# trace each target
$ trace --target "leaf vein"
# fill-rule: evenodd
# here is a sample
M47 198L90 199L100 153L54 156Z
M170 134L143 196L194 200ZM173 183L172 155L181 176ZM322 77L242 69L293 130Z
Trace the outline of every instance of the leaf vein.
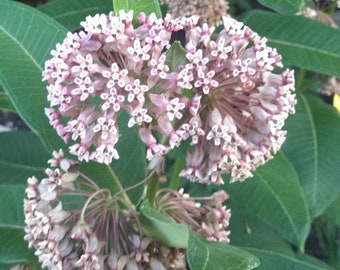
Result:
M265 180L262 175L261 175L257 173L253 173L256 174L259 178L267 187L270 192L274 197L285 214L286 215L289 222L290 223L293 230L295 236L299 243L298 231L297 227L296 227L294 222L292 218L287 209L283 203L271 187Z

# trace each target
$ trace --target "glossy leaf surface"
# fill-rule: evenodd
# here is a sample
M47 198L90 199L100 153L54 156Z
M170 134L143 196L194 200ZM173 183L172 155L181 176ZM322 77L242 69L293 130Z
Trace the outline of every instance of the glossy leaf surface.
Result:
M27 178L34 175L38 178L44 176L44 171L48 165L47 162L51 157L51 155L47 153L39 138L33 132L14 131L10 132L6 132L0 133L0 182L3 184L26 184Z
M15 106L16 110L30 127L34 131L39 134L50 151L53 149L52 145L62 146L62 142L50 126L47 118L44 113L44 108L48 106L46 98L46 84L42 82L41 72L45 60L50 57L50 50L55 47L56 43L61 41L66 34L66 29L50 18L36 10L20 3L13 1L0 1L0 43L2 48L0 51L0 82L6 92Z
M176 223L166 216L157 211L151 207L148 201L145 201L140 208L142 225L147 234L160 241L168 246L175 247L179 247L186 248L188 244L188 229L185 225Z
M278 153L272 160L257 169L252 179L249 179L242 183L234 183L225 185L225 189L230 195L233 200L242 205L247 209L254 213L260 219L274 228L282 237L303 250L304 244L310 228L310 219L306 203L294 168L282 153Z
M0 109L6 110L10 111L15 112L15 108L10 100L10 99L6 93L4 91L0 85Z
M288 131L287 135L287 139L284 145L284 152L295 168L312 217L318 216L333 202L340 191L339 179L340 171L340 146L339 142L340 126L340 120L339 113L331 106L326 104L317 97L299 95L295 114L288 119L285 126Z
M266 37L269 45L277 49L279 53L283 56L283 63L287 65L293 65L325 74L338 76L340 71L340 49L338 37L340 34L340 29L335 29L313 20L301 16L291 15L281 15L263 11L255 10L249 12L242 16L242 21L260 35Z
M0 203L1 207L0 216L0 263L10 264L19 263L28 263L35 266L39 265L36 257L34 254L34 250L28 249L28 243L24 239L25 232L24 231L23 199L25 196L24 190L25 192L26 185L20 185L0 184Z
M87 16L93 16L97 14L107 14L113 10L112 0L84 0L80 1L74 0L59 0L57 1L50 1L43 5L38 6L38 10L39 10L57 21L65 27L71 31L73 31L81 28L79 22L84 21Z
M303 1L301 0L258 0L258 2L267 7L279 13L286 14L291 14L296 13L299 11Z
M34 175L39 179L45 176L44 171L47 166L47 160L50 156L45 149L38 137L33 132L24 132L14 131L8 132L0 133L0 202L1 209L0 214L0 263L10 264L19 262L22 263L29 263L38 266L37 259L34 254L34 250L28 249L28 243L23 239L24 235L24 216L23 201L26 196L25 191L27 184L27 178Z
M232 217L230 221L230 226L227 228L231 230L230 240L232 244L244 249L257 256L261 262L259 267L255 269L263 270L280 269L308 269L312 264L314 268L310 269L332 269L331 267L323 262L305 254L296 255L291 246L269 225L260 220L253 211L246 210L242 205L238 204L232 200L227 202L227 206L232 210ZM313 248L313 246L309 246L308 247Z
M330 222L331 224L336 226L340 228L340 214L339 216L340 210L340 195L338 195L336 199L328 209L324 213L327 219L331 221Z
M170 71L174 71L173 72L177 71L178 67L180 66L184 66L187 62L186 56L186 52L184 48L182 47L180 42L179 41L175 41L177 42L174 42L168 51L166 55L166 62L165 62L169 67Z
M230 224L227 229L231 231L230 238L231 244L240 247L247 247L252 248L269 250L274 251L287 256L294 256L294 253L290 244L281 237L279 233L277 233L273 227L259 218L256 213L251 210L246 209L243 205L237 203L231 197L226 203L227 207L231 210L232 216L230 220Z
M208 270L212 269L217 270L227 270L231 269L236 270L244 270L253 269L257 267L260 263L258 259L253 255L245 251L227 244L212 241L210 242L199 237L195 234L191 232L189 235L189 239L187 252L188 256L188 264L191 270Z
M158 0L113 0L113 3L115 12L119 12L119 10L123 9L126 11L134 10L134 21L136 21L136 19L142 11L143 12L147 15L150 15L151 13L155 13L158 18L162 18L162 15Z
M261 270L284 269L289 269L310 270L332 270L333 268L320 261L316 259L312 261L307 261L292 257L274 251L261 249L249 248L245 248L245 250L253 254L258 257L261 262L260 266L255 270Z

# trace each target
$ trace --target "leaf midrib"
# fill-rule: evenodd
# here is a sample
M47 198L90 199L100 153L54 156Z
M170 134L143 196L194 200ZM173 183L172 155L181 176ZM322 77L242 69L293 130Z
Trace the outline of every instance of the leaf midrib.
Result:
M33 171L39 171L43 172L46 168L42 167L37 167L25 165L17 163L11 162L5 160L1 160L0 158L0 165L8 166L14 168L26 170Z
M0 229L15 229L24 230L25 226L23 225L14 225L4 224L0 223Z
M10 40L11 40L21 48L22 50L34 64L38 69L42 71L42 69L41 67L36 60L32 56L29 52L17 38L13 35L8 32L3 26L4 25L0 25L0 30L2 30L5 35L8 36ZM32 15L31 19L32 18L36 15L31 12L30 12ZM28 28L30 25L32 24L28 24Z
M205 246L206 254L206 258L204 262L203 267L202 269L204 270L208 269L206 268L209 260L210 252L208 248L206 247Z
M316 201L317 193L317 189L318 169L318 155L319 149L318 151L317 137L316 128L313 119L312 113L310 109L310 107L306 99L303 95L301 95L301 99L303 102L306 108L308 119L311 126L312 136L312 141L314 148L313 154L314 162L313 178L311 182L313 186L311 199L312 197L312 206L314 206Z
M280 44L294 48L298 48L299 49L308 51L310 53L318 52L328 56L329 57L334 58L332 57L340 59L340 55L335 53L330 53L330 51L322 50L309 46L304 46L297 43L289 42L279 39L272 38L268 38L268 42L276 44L275 43L280 45Z

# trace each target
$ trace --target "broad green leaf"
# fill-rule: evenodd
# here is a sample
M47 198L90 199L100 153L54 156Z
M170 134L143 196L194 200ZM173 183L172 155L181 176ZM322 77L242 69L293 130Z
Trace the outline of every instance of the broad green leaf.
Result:
M177 71L179 66L183 66L188 62L186 56L186 52L179 41L175 41L177 42L174 42L166 54L166 59L165 63L169 66L170 71L174 72Z
M288 132L286 141L283 148L285 154L295 168L312 217L319 216L333 202L340 191L339 179L340 171L340 145L339 141L340 127L340 117L338 112L331 106L326 104L319 98L312 96L308 96L298 95L298 102L296 108L296 113L287 120L285 126Z
M135 23L137 18L141 12L143 12L147 15L150 15L151 13L155 13L158 18L162 18L162 14L158 0L114 0L113 3L114 1L115 12L119 12L119 10L123 8L126 11L133 10L134 12L134 19ZM127 3L121 3L123 2L121 1L125 2Z
M0 85L0 109L7 110L13 112L15 112L15 108L10 100L8 96L4 91L2 87Z
M260 35L268 38L268 44L277 49L279 53L283 56L283 64L293 65L321 73L338 76L340 72L340 30L331 27L310 19L301 16L287 15L281 15L263 11L255 10L246 13L242 18L242 21Z
M6 228L0 227L0 239L1 243L0 248L0 263L8 264L15 264L19 263L24 264L39 265L36 258L34 254L34 250L28 248L28 243L23 239L25 234L23 228ZM0 268L3 269L10 269L10 265L6 268Z
M299 11L301 6L302 6L303 1L301 0L257 0L258 2L267 7L274 10L279 13L286 14L291 14L295 13Z
M24 234L24 219L23 200L25 196L25 191L28 176L36 175L38 178L44 176L43 172L46 166L49 156L37 135L31 132L26 132L15 131L11 132L0 133L0 219L0 263L10 264L19 263L33 264L36 268L39 265L34 254L34 250L29 250L27 242L23 240Z
M232 211L232 217L230 220L230 224L228 228L231 232L230 238L231 242L234 246L241 247L248 250L249 252L257 255L261 262L260 267L255 269L266 269L270 270L274 269L301 269L297 267L303 266L306 270L309 264L318 265L319 265L320 269L331 269L330 266L310 256L303 254L295 254L290 245L283 240L273 229L258 218L256 216L252 211L247 210L242 206L232 201L227 201L227 205ZM286 268L284 266L287 261L289 266ZM258 251L261 255L254 252ZM306 261L309 263L305 265ZM280 262L277 265L276 262Z
M160 7L159 2L158 0L128 0L130 10L134 10L134 12L136 15L142 12L143 12L147 15L150 15L151 13L155 13L158 18L162 18L162 15Z
M140 217L143 228L145 230L146 234L162 242L167 246L176 247L187 248L187 260L191 270L226 269L238 269L243 270L255 268L258 264L258 260L250 254L240 249L224 244L216 242L210 242L200 238L185 225L176 223L167 217L151 207L146 200L140 207Z
M186 248L188 244L188 237L189 231L188 227L183 224L176 223L166 216L162 214L150 206L147 200L141 205L140 210L141 214L140 217L143 228L145 230L146 234L162 242L167 246L172 247L177 247Z
M296 246L303 251L305 241L310 229L310 219L308 211L298 179L294 168L282 153L278 153L273 159L261 167L254 173L254 177L242 183L234 183L225 185L225 189L229 194L233 200L242 205L247 209L255 214L258 218L271 226L284 238Z
M24 229L23 201L26 185L6 185L2 184L0 187L0 203L1 207L0 216L0 239L1 243L0 248L0 262L4 263L27 262L29 257L32 257L32 252L29 251L28 244L23 240L24 233Z
M313 262L303 260L285 255L274 251L261 249L251 248L243 248L247 251L257 256L261 263L259 267L255 270L264 270L283 269L287 269L310 270L332 270L333 268L319 261L316 265L315 261L318 259L314 259Z
M44 113L44 108L48 106L46 98L47 95L45 90L46 84L41 81L42 77L41 74L45 59L50 58L49 53L52 48L55 48L55 44L63 39L66 34L67 30L52 19L36 10L26 5L13 1L0 1L0 42L1 46L0 55L0 83L10 98L17 111L26 122L32 130L36 132L42 138L44 143L51 152L56 145L60 147L63 145L61 140L50 126L47 118Z
M319 269L328 270L334 270L334 268L328 264L323 261L320 260L313 256L309 256L311 255L301 253L297 253L296 256L297 259L305 263L306 263L316 266L314 267L319 267Z
M0 228L11 228L24 229L24 217L23 204L23 200L25 196L25 191L26 185L0 184L0 203L1 207L0 216Z
M34 175L38 178L45 177L44 171L48 165L47 162L52 156L47 152L35 133L27 131L26 132L20 131L14 131L10 132L6 132L0 133L0 184L27 184L27 178Z
M231 269L236 270L242 270L253 269L257 267L260 263L258 259L253 255L241 249L234 247L230 245L217 242L210 242L197 236L197 235L191 232L189 234L189 239L187 251L187 258L188 264L191 270L227 270Z
M245 209L244 206L237 203L231 198L226 202L226 206L231 210L232 217L231 215L230 223L227 229L231 231L230 237L230 241L233 246L244 247L248 247L261 249L274 251L289 256L294 256L295 253L293 251L290 244L286 241L269 225L256 216L256 213L250 210Z
M129 9L129 2L125 0L113 0L113 5L115 12L120 12L118 11L123 10L128 11Z
M43 5L38 6L38 10L46 14L57 21L71 31L78 29L81 27L79 23L82 21L84 21L87 16L93 16L97 14L107 14L113 10L112 4L112 0L60 0L56 1L50 1Z
M332 225L335 225L340 228L340 195L338 195L336 199L328 209L324 213L326 217Z

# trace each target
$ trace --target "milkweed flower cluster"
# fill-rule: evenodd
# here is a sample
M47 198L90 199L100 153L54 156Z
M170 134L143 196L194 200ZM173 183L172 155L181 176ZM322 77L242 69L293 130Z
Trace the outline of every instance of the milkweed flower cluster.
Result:
M43 75L48 82L48 98L51 107L45 110L51 124L65 142L76 142L70 146L70 152L78 156L79 160L92 160L108 164L119 157L116 145L120 138L118 123L122 110L129 114L128 127L137 127L141 140L147 145L147 159L153 163L189 139L192 146L186 157L186 166L181 173L183 177L203 183L223 183L222 174L229 173L231 182L252 176L251 172L271 158L280 148L285 138L286 132L282 130L285 120L294 110L295 101L293 71L285 70L277 74L272 71L277 68L282 68L281 57L275 49L267 46L266 40L241 23L229 17L223 17L223 31L213 36L214 28L205 24L197 26L198 16L174 19L169 14L163 19L156 18L155 14L147 15L140 13L136 27L132 24L133 12L116 14L89 16L81 24L85 30L78 33L69 33L63 42L52 51L53 57L47 61ZM181 30L185 32L184 49L183 53L180 66L174 66L172 56L175 49L169 48L172 34Z
M215 193L211 196L205 197L191 197L183 192L183 188L178 191L168 189L161 189L156 193L155 208L160 212L165 214L178 223L187 224L198 234L210 241L215 241L229 243L230 241L229 236L231 232L226 230L229 224L229 220L231 216L231 211L224 206L223 207L223 202L228 199L228 195L222 190Z
M24 202L26 231L25 240L29 241L29 247L34 247L42 267L54 270L82 269L95 270L109 269L116 270L130 270L147 269L154 270L177 269L184 269L185 257L183 250L167 247L151 238L144 235L137 213L130 204L117 195L112 195L108 189L101 189L89 178L78 171L76 162L65 158L63 152L54 152L54 157L49 162L52 167L46 170L47 177L39 181L35 176L28 179L28 186L26 190L27 198Z
M209 25L218 25L222 23L221 19L223 16L227 16L227 11L229 7L228 1L224 0L160 0L161 4L167 5L168 9L168 13L175 17L186 17L190 16L195 15L199 16L199 23L206 23Z

